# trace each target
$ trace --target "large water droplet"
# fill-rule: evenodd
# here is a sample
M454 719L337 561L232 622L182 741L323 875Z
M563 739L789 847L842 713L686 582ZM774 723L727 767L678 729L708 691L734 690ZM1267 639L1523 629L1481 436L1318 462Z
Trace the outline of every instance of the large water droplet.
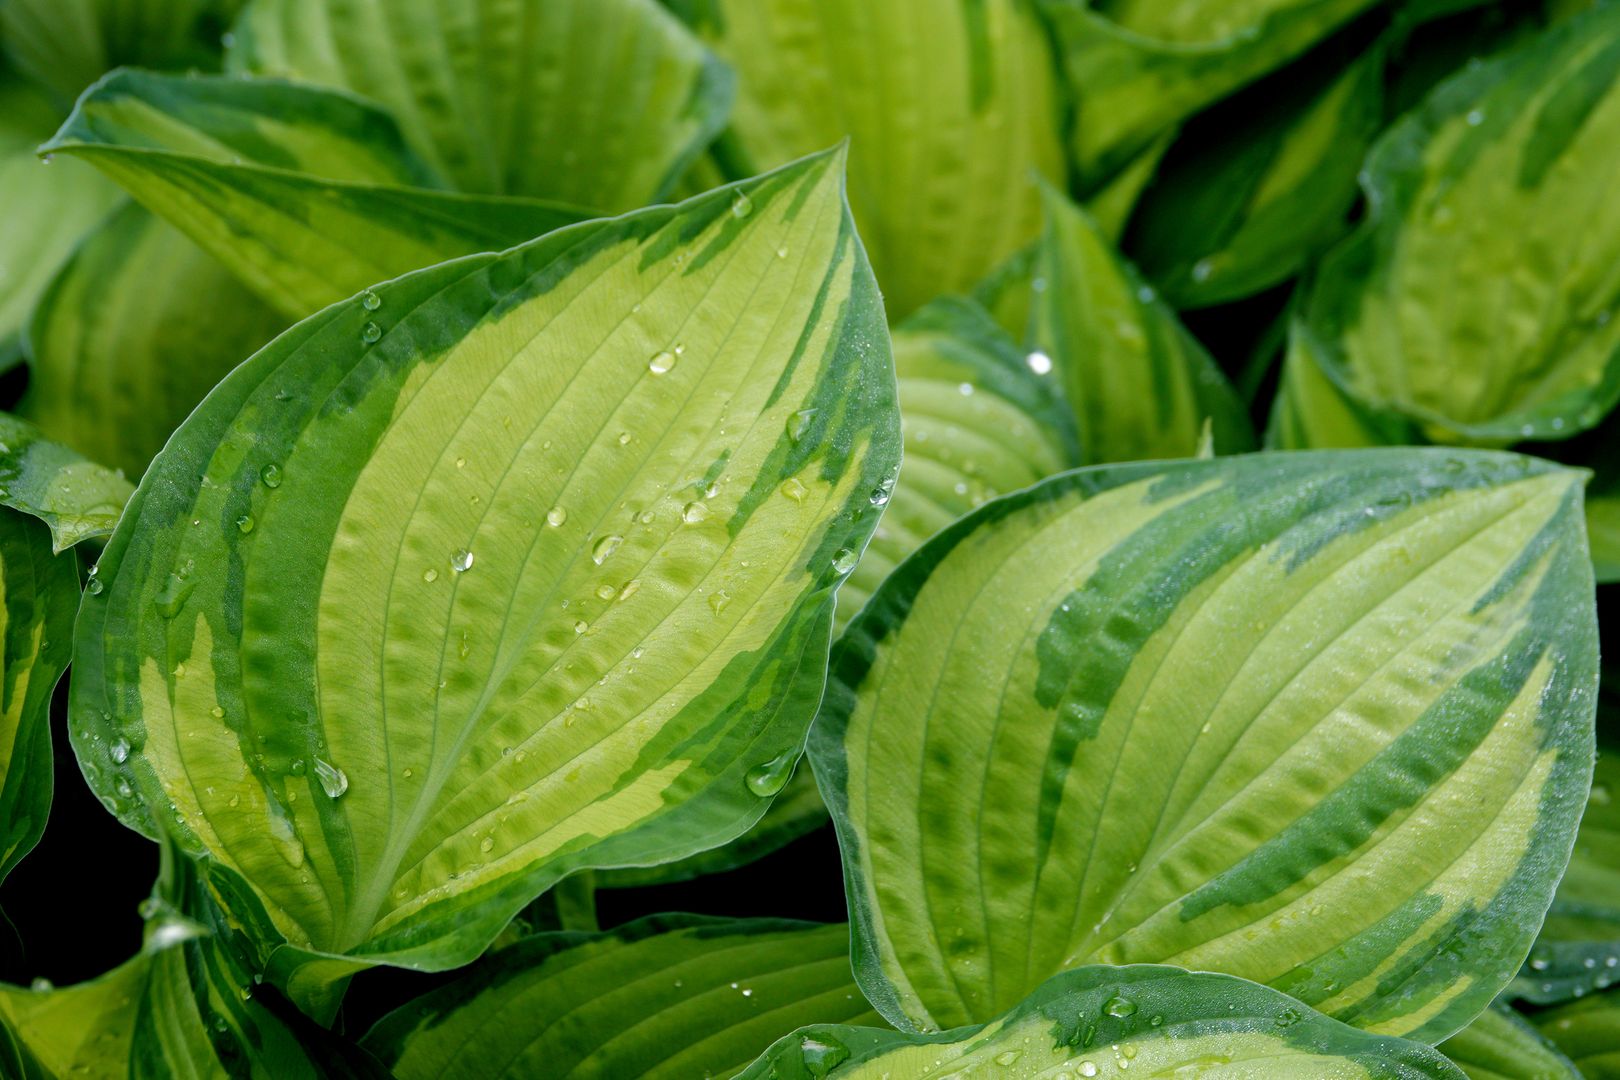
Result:
M823 1032L802 1034L800 1038L800 1052L802 1061L813 1080L823 1080L839 1065L850 1057L850 1051L843 1045Z
M473 566L475 559L473 552L465 548L457 551L452 555L450 563L453 570L458 573L467 571Z
M655 375L663 375L672 370L677 361L677 354L667 349L660 351L652 356L648 364L649 371Z
M1030 370L1037 375L1047 375L1053 370L1053 362L1049 355L1041 351L1036 351L1028 354L1026 358L1026 362Z
M598 565L604 563L617 549L623 541L623 536L610 534L602 537L594 543L591 554L593 561Z
M702 501L689 502L683 509L682 516L683 521L689 524L696 524L706 520L709 512L707 507Z
M361 302L365 310L370 311L375 311L379 309L381 305L381 298L369 288L361 293Z
M316 776L324 792L332 799L340 798L348 789L349 781L343 770L317 757L313 761Z
M840 574L849 574L856 566L860 556L850 548L840 548L834 555L832 565L834 570Z
M723 590L717 590L709 596L708 603L714 613L717 615L721 613L729 603L731 599L730 594Z
M796 502L801 502L807 493L805 486L795 478L790 478L782 483L780 490L785 496Z
M740 190L734 194L731 206L731 212L733 216L739 219L747 217L753 211L753 203L749 196Z
M1138 1006L1133 1002L1123 997L1116 995L1108 999L1104 1006L1104 1010L1108 1016L1121 1019L1130 1017L1137 1012Z
M127 761L131 750L131 744L124 738L120 736L109 745L109 755L112 761L117 764L122 764Z
M790 777L798 757L797 751L790 750L748 770L745 776L745 782L750 791L761 797L770 797L781 791Z
M369 344L377 342L382 335L381 329L376 322L368 321L361 330L361 338L364 343Z
M795 411L786 421L786 432L794 443L800 442L807 434L818 411L816 408L806 408Z
M281 467L274 463L268 463L260 471L260 479L266 487L273 489L280 487L282 477Z
M251 533L255 526L255 521L251 515L245 514L236 519L235 523L241 533L246 534Z
M560 527L567 521L567 510L561 506L555 506L547 512L546 517L547 524L552 527Z

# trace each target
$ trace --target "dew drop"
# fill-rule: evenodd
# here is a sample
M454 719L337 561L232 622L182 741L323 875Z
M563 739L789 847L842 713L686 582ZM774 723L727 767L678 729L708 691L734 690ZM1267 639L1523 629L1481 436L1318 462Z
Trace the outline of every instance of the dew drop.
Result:
M1009 1050L997 1055L993 1061L998 1065L1004 1067L1010 1066L1016 1063L1021 1056L1021 1051L1015 1050Z
M1030 370L1037 375L1047 375L1053 370L1053 362L1049 355L1041 351L1036 351L1028 354L1026 358L1026 362Z
M316 757L313 761L316 777L327 796L333 799L341 797L348 789L349 781L342 769Z
M463 548L453 554L450 563L452 570L459 573L469 570L475 562L475 555L468 549Z
M102 593L104 589L103 583L98 579L94 577L90 577L87 581L86 588L90 595L98 595Z
M705 520L708 516L709 511L706 505L699 501L687 503L682 512L682 520L688 524L696 524Z
M833 557L832 566L835 571L841 575L850 573L857 565L860 556L850 548L840 548Z
M546 513L546 521L549 526L554 527L560 527L567 521L567 510L561 506L555 506Z
M1081 1062L1078 1067L1079 1074L1084 1077L1094 1077L1098 1075L1098 1067L1092 1062L1088 1060Z
M124 764L128 759L131 748L130 744L124 737L118 737L109 746L109 756L115 764Z
M731 599L730 594L723 590L719 590L709 595L708 603L714 613L717 615L721 613L729 603Z
M589 628L588 622L582 620L578 620L573 625L573 630L576 635L583 635Z
M1208 259L1199 259L1192 268L1191 275L1195 282L1205 282L1211 277L1214 271L1214 264Z
M795 411L786 421L786 432L793 443L799 443L807 434L818 411L816 408L805 408Z
M245 514L236 519L235 523L240 532L244 534L251 533L255 526L255 521L251 515Z
M823 1080L839 1065L850 1057L849 1049L823 1033L800 1035L800 1058L812 1080Z
M181 610L194 589L196 585L177 574L171 573L162 588L154 599L154 608L165 618L174 618Z
M677 357L675 353L667 349L660 351L652 356L648 364L649 371L655 375L663 375L672 370L676 363Z
M623 541L623 537L611 534L602 537L593 545L591 556L595 564L601 565L616 551Z
M493 836L486 836L481 841L479 846L481 852L487 853L493 850L494 844Z
M361 302L365 310L371 311L375 311L379 309L381 305L381 298L369 288L361 293Z
M217 719L222 719L226 715L222 706L216 705L210 711L212 716Z
M759 797L770 797L781 791L791 775L798 756L797 750L790 750L748 770L745 776L745 783L749 790Z
M1465 118L1468 125L1476 127L1482 124L1485 118L1484 112L1478 109L1474 109L1467 113Z
M610 584L604 583L597 588L596 594L599 599L606 600L612 600L618 591Z
M801 502L807 493L805 486L797 478L790 478L782 483L780 490L785 496L796 502Z
M1108 1016L1121 1019L1130 1017L1137 1012L1138 1006L1133 1002L1121 996L1116 995L1108 999L1104 1006L1104 1010Z
M749 196L741 190L734 194L731 206L731 212L734 217L740 219L745 218L753 211L753 203Z
M260 478L263 484L268 488L274 489L280 486L282 479L282 470L275 462L265 465L260 471Z
M436 581L439 575L437 570L433 568L429 568L423 571L422 578L425 582L431 583Z
M364 343L369 344L377 342L382 335L381 329L376 322L368 321L361 330L361 338Z

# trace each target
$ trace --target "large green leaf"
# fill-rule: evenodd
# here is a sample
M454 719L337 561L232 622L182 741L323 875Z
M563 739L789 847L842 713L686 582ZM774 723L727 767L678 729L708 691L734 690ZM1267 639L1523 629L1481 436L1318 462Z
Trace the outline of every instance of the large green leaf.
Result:
M1472 66L1439 88L1380 140L1368 162L1369 217L1358 234L1323 265L1305 313L1347 386L1369 405L1411 418L1435 441L1512 441L1523 438L1563 438L1596 424L1620 396L1620 321L1611 318L1620 299L1620 212L1607 179L1620 165L1620 5L1605 5L1551 30L1505 56Z
M480 1080L598 1077L620 1080L734 1076L786 1030L813 1023L874 1022L878 1019L853 983L848 963L848 928L778 920L733 920L674 915L646 918L604 934L541 934L489 955L453 981L382 1019L363 1041L401 1080L476 1077Z
M1593 586L1580 521L1580 474L1511 455L1409 449L1288 454L1078 470L988 504L934 538L892 575L842 638L810 752L844 849L859 982L891 1023L924 1030L995 1016L1056 971L1081 963L1165 962L1253 977L1360 1028L1433 1040L1451 1034L1484 1009L1520 965L1568 858L1591 769L1596 662Z
M1537 1014L1536 1025L1575 1065L1585 1080L1620 1080L1620 991L1611 991Z
M1096 463L1191 456L1197 451L1206 423L1212 427L1215 450L1225 453L1251 448L1253 439L1246 410L1211 357L1182 325L1162 298L1115 250L1086 212L1054 190L1046 192L1047 225L1035 261L1031 323L1034 343L1054 363L1078 422L1083 461Z
M1002 1080L1073 1080L1077 1077L1196 1077L1200 1080L1349 1080L1353 1078L1463 1080L1457 1069L1430 1047L1363 1032L1329 1019L1274 990L1230 976L1146 965L1085 967L1055 976L1007 1013L986 1024L928 1035L833 1025L816 1025L785 1036L738 1080L885 1080L904 1077L953 1076Z
M287 321L245 288L223 266L171 226L130 203L89 235L43 295L29 328L30 382L21 411L50 438L137 477L176 427L227 372L281 330Z
M1156 0L1110 0L1094 5L1085 0L1041 0L1055 33L1075 105L1069 145L1085 189L1104 182L1162 134L1186 118L1299 55L1359 13L1372 7L1375 0L1189 0L1172 4Z
M308 960L292 992L320 1012L335 1004L317 985L370 962L440 969L471 961L522 906L573 870L668 861L730 840L755 822L786 779L822 690L834 593L877 521L869 495L899 464L898 412L882 307L842 197L842 154L827 153L700 199L565 229L500 255L469 257L405 276L299 324L231 373L156 457L100 564L104 589L80 611L69 724L86 778L132 828L172 833L189 854L208 856L233 911L272 949L272 977L285 981Z
M1341 373L1322 360L1327 348L1300 321L1291 318L1280 380L1266 434L1267 448L1287 450L1310 449L1348 449L1420 442L1422 437L1400 418L1369 408L1344 386Z
M687 1L682 7L701 9L694 21L739 73L738 99L731 127L721 144L728 159L743 173L779 164L848 136L851 140L850 199L893 319L898 320L940 294L966 291L1040 230L1040 203L1035 174L1061 183L1064 173L1059 90L1046 36L1028 0L758 0Z
M395 115L412 146L463 191L546 197L613 212L634 208L667 194L686 167L722 128L732 95L732 74L674 17L655 0L486 0L449 5L427 0L254 0L238 25L230 63L239 69L347 88L381 103ZM802 152L820 149L833 140L824 140Z
M1515 995L1535 1003L1556 1003L1609 987L1620 978L1620 803L1620 756L1607 747L1598 753L1591 790L1570 861L1533 951L1512 988Z
M0 504L44 521L50 530L53 550L60 552L84 540L111 534L134 488L123 475L91 461L71 449L45 439L36 426L0 412Z
M1357 196L1356 177L1367 149L1382 123L1381 101L1384 49L1377 45L1345 64L1342 48L1324 48L1302 63L1303 71L1283 73L1192 122L1179 136L1141 200L1125 246L1142 270L1177 308L1201 307L1245 297L1292 277L1319 251L1348 231L1348 213Z
M242 0L5 0L0 5L0 43L18 69L53 92L64 107L107 70L124 64L152 67L219 67L220 34L242 4Z
M456 256L508 247L584 218L584 212L558 204L527 199L464 195L415 185L437 184L436 175L407 149L388 115L341 92L265 79L174 77L122 70L107 77L85 94L67 123L45 149L84 158L112 177L151 210L179 228L285 316L301 317L385 279Z
M1471 1080L1583 1080L1572 1064L1519 1014L1504 1006L1492 1006L1459 1033L1439 1045L1438 1049L1463 1070Z
M979 306L968 301L948 297L923 308L894 331L893 347L902 411L905 451L900 477L894 487L873 492L873 502L887 502L885 514L862 560L840 590L837 626L841 631L895 566L941 528L993 497L1025 487L1080 462L1072 417L1061 395L1049 356L1023 353Z
M60 117L35 91L0 68L0 207L7 208L0 216L0 357L4 357L24 324L37 297L83 233L108 213L119 200L117 188L81 163L66 160L41 163L34 149L51 135Z
M73 623L80 595L76 557L53 552L46 526L12 510L0 510L0 665L0 880L34 847L44 829L52 796L52 756L48 714L52 693L70 658Z

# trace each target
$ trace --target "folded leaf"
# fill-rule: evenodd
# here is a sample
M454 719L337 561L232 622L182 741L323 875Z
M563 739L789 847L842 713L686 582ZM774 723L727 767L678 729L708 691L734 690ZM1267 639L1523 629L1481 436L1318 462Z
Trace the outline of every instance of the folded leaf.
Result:
M0 7L0 41L16 68L51 90L64 107L108 69L126 64L147 67L218 67L220 35L244 0L6 0Z
M1536 943L1512 990L1514 996L1539 1004L1557 1003L1608 987L1620 979L1620 804L1620 756L1606 747L1598 753L1591 790L1570 861Z
M44 294L29 327L30 381L21 412L50 438L137 477L171 434L219 379L285 327L286 320L237 282L227 269L171 226L136 205L126 204L86 238Z
M1507 55L1472 66L1441 86L1382 137L1368 161L1369 217L1358 234L1322 265L1305 316L1328 350L1324 360L1341 368L1345 384L1371 407L1396 412L1422 425L1429 440L1453 442L1564 438L1599 422L1620 396L1620 322L1611 318L1620 299L1620 216L1606 179L1620 166L1620 7L1605 4L1536 38Z
M67 123L45 149L84 158L129 190L136 199L185 233L287 317L300 318L379 281L457 256L508 247L584 218L584 211L536 200L463 195L412 185L438 183L433 172L407 149L388 115L344 93L272 80L165 76L125 70L110 75L86 93Z
M810 1026L783 1038L738 1080L870 1080L937 1075L1013 1080L1086 1077L1196 1077L1207 1080L1265 1077L1269 1080L1349 1080L1353 1078L1462 1080L1462 1074L1431 1047L1359 1031L1332 1020L1271 989L1229 976L1144 965L1123 967L1085 967L1055 976L1006 1014L987 1024L927 1035L833 1025Z
M1040 0L1055 33L1074 104L1069 146L1084 188L1090 189L1107 180L1156 138L1186 118L1306 51L1359 13L1372 7L1374 0L1260 0L1239 4L1216 0L1169 4L1151 0L1118 0L1091 6L1087 0Z
M1582 1080L1581 1075L1568 1060L1519 1014L1504 1006L1493 1006L1460 1032L1437 1047L1472 1080Z
M1539 1030L1567 1056L1586 1080L1617 1080L1620 1076L1620 991L1611 991L1537 1014L1535 1022Z
M1207 421L1212 427L1216 452L1225 453L1251 448L1253 440L1246 409L1212 359L1147 282L1119 256L1087 214L1056 191L1047 190L1047 226L1036 255L1031 320L1033 341L1055 366L1077 418L1083 460L1092 463L1193 456Z
M905 438L905 455L897 484L873 493L873 502L888 504L868 550L840 591L837 625L840 632L897 564L940 529L996 495L1023 488L1080 462L1073 420L1056 384L1051 359L1040 352L1026 356L975 303L948 297L924 308L895 330L893 344Z
M441 969L471 961L522 906L574 870L670 861L734 838L756 821L785 781L821 692L834 593L876 524L869 495L898 466L898 416L882 308L842 198L841 155L829 153L692 201L565 229L505 253L458 260L402 277L300 323L229 375L158 454L100 564L105 588L80 613L69 724L86 778L132 828L172 834L188 854L208 856L233 913L271 950L271 973L317 1013L331 1009L331 980L372 962Z
M80 595L77 562L73 554L53 554L48 531L42 523L10 510L0 510L0 602L3 632L3 676L0 680L0 880L36 845L45 827L52 796L52 760L49 709L53 691L69 662L73 623Z
M0 504L44 521L50 530L53 551L61 552L83 540L111 534L133 489L123 475L93 462L65 446L47 441L35 426L7 414L0 414Z
M1580 474L1516 456L1409 449L1293 454L1078 470L988 504L933 539L889 578L835 648L829 694L809 748L844 851L858 980L881 1013L898 1026L926 1030L996 1015L1054 972L1082 963L1168 962L1262 980L1335 1017L1379 1033L1442 1039L1478 1015L1518 969L1567 860L1590 774L1597 665L1593 589L1580 523Z
M1297 274L1310 259L1349 230L1348 214L1358 195L1356 177L1369 144L1383 123L1381 104L1384 49L1378 44L1345 64L1344 48L1324 47L1302 62L1300 72L1285 72L1188 124L1172 147L1138 207L1124 248L1176 308L1197 308L1234 300L1260 292Z
M732 95L732 76L678 20L652 0L491 0L448 6L429 0L255 0L238 25L229 63L240 71L283 76L348 89L382 104L397 118L411 145L463 191L541 197L617 212L662 198L723 125Z
M877 1018L850 978L847 927L764 919L736 920L665 914L640 920L605 934L541 934L487 956L454 981L406 1005L379 1022L362 1042L403 1080L466 1076L489 1080L589 1075L619 1080L734 1076L785 1030L811 1023L875 1022Z
M782 163L848 136L851 140L850 200L893 319L899 320L938 295L966 291L1039 232L1040 206L1035 174L1062 183L1061 102L1047 38L1028 0L886 0L717 0L697 7L693 20L739 75L738 101L722 149L742 173Z
M33 89L0 72L0 205L9 209L0 219L0 357L22 328L38 296L84 232L104 217L120 200L118 189L82 163L65 160L41 162L34 149L52 134L59 117Z

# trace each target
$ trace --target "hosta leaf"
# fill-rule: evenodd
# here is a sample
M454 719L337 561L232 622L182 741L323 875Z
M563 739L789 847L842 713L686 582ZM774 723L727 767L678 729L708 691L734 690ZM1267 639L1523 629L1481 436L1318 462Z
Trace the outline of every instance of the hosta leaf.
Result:
M1534 949L1512 989L1515 996L1540 1004L1566 1001L1620 981L1620 804L1620 758L1607 746L1599 751L1590 793L1568 868L1562 879Z
M1585 1080L1620 1080L1620 991L1610 991L1540 1013L1535 1018L1536 1026L1573 1062Z
M877 1018L850 978L847 928L781 920L733 920L669 914L641 920L604 934L541 934L487 956L454 981L384 1017L363 1042L401 1079L477 1076L480 1080L597 1077L619 1080L734 1076L785 1031L810 1023L876 1022Z
M1373 4L1373 0L1199 0L1170 4L1149 0L1116 0L1092 6L1086 0L1041 0L1055 33L1076 106L1071 127L1071 153L1086 189L1107 180L1164 131L1242 86L1292 59Z
M1602 583L1620 582L1620 491L1607 489L1590 491L1586 503L1587 526L1597 580Z
M44 830L52 795L52 760L49 714L51 695L69 660L73 623L80 595L76 559L72 554L53 554L46 526L11 510L0 510L0 626L3 630L3 667L0 671L0 880L35 845Z
M1515 51L1472 67L1441 86L1379 141L1368 162L1369 218L1358 235L1324 264L1306 310L1308 320L1352 390L1372 406L1399 412L1422 424L1434 441L1560 439L1597 423L1620 396L1620 321L1611 317L1620 298L1620 214L1605 179L1620 165L1620 6L1603 5L1540 36Z
M1291 322L1280 382L1266 435L1266 446L1277 449L1342 449L1394 445L1419 441L1418 434L1399 418L1369 408L1342 385L1340 373L1323 362L1325 347L1298 321Z
M893 319L898 320L940 294L967 291L999 263L1037 235L1041 219L1035 174L1062 182L1061 105L1048 42L1031 4L1023 0L887 0L714 0L695 21L739 75L738 101L722 148L744 172L779 164L848 136L851 140L850 200Z
M130 1075L129 1064L138 1001L150 967L150 958L142 955L95 980L58 990L45 985L36 990L0 985L0 1045L0 1062L8 1062L25 1080L55 1080L70 1077L92 1080L125 1080Z
M1570 1062L1522 1017L1512 1010L1501 1006L1493 1006L1438 1048L1472 1080L1581 1080L1581 1075Z
M1073 421L1057 385L1050 358L1043 354L1025 355L976 303L948 297L923 308L894 331L893 346L906 448L898 482L873 492L873 502L887 502L885 514L863 558L840 590L836 624L840 632L895 566L937 531L988 499L1021 488L1080 462Z
M785 1036L738 1080L863 1080L940 1075L1018 1080L1058 1077L1194 1077L1221 1080L1264 1077L1268 1080L1347 1080L1353 1078L1462 1080L1462 1074L1431 1047L1370 1034L1322 1016L1274 990L1230 976L1146 965L1086 967L1056 975L1008 1012L987 1024L928 1035L822 1024Z
M220 378L282 329L287 321L238 283L223 266L171 226L136 205L127 204L87 237L43 296L29 327L30 382L22 410L48 437L137 477L172 432Z
M41 163L34 149L52 134L59 117L33 90L0 69L0 206L8 209L0 218L0 357L22 328L37 297L83 233L109 212L120 200L116 187L81 163L65 160Z
M1347 216L1357 196L1356 177L1366 150L1382 123L1381 99L1384 50L1376 46L1344 65L1341 48L1311 54L1300 73L1287 72L1195 120L1182 132L1142 199L1125 246L1142 270L1177 308L1201 307L1251 296L1296 274L1314 254L1348 230Z
M463 195L414 185L437 183L435 175L406 148L388 115L344 93L267 79L181 78L126 71L113 73L86 93L67 123L45 149L85 158L128 189L138 200L191 237L271 305L289 317L301 317L377 282L452 257L508 247L584 218L584 211L536 200Z
M523 905L573 870L671 861L741 835L785 781L821 691L834 592L876 524L868 494L898 466L898 416L881 305L842 199L841 155L825 154L689 202L566 229L499 255L469 257L400 278L299 324L234 371L159 453L100 564L105 588L80 612L70 724L90 784L134 828L172 833L188 853L209 856L235 916L263 936L275 978L323 981L372 962L440 969L471 961Z
M255 0L238 25L231 58L233 67L351 89L382 104L398 119L411 145L463 191L543 197L614 212L629 209L667 194L686 167L723 127L732 92L732 77L692 34L655 0L484 0L448 6L429 0Z
M218 67L220 34L242 4L242 0L7 0L0 4L0 43L18 69L53 92L64 107L108 69L126 64L147 67Z
M1078 420L1082 459L1090 463L1190 456L1196 452L1206 421L1211 424L1217 453L1251 448L1253 441L1246 410L1204 348L1182 326L1171 309L1104 238L1090 217L1058 192L1047 191L1047 228L1040 244L1033 273L1042 286L1033 296L1031 319L1035 344L1054 364Z
M83 540L110 534L134 488L123 476L59 444L47 441L33 424L0 413L0 504L44 521L50 530L53 550L60 552Z
M596 874L596 882L599 888L631 888L681 882L746 866L827 824L828 817L808 762L801 759L791 777L756 824L740 837L728 843L674 862L601 871Z
M1509 455L1409 449L1281 455L1078 470L989 504L935 537L891 576L842 638L809 752L841 838L862 988L891 1023L925 1030L996 1015L1056 971L1081 963L1163 962L1254 977L1359 1028L1429 1039L1448 1036L1480 1012L1517 971L1565 864L1590 775L1596 669L1593 587L1580 525L1580 474Z

